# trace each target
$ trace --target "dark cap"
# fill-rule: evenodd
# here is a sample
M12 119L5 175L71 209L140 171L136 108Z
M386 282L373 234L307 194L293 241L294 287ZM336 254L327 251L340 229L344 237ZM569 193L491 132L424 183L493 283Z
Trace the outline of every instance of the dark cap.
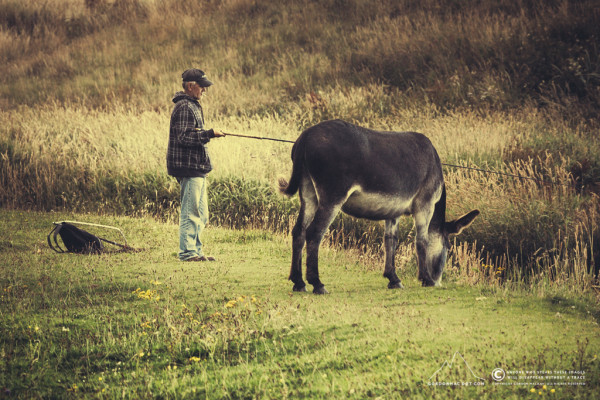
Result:
M188 69L182 74L183 82L189 82L193 81L197 82L199 86L204 87L208 87L214 84L206 78L206 74L201 70L197 69Z

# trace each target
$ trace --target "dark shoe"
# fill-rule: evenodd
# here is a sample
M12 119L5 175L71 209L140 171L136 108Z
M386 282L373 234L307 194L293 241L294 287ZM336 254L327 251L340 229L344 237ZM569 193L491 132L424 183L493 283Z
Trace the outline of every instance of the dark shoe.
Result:
M216 259L214 257L210 256L203 256L201 257L197 257L200 259L197 261L216 261Z
M201 257L195 256L193 257L188 258L184 260L181 261L191 262L198 261L203 261Z

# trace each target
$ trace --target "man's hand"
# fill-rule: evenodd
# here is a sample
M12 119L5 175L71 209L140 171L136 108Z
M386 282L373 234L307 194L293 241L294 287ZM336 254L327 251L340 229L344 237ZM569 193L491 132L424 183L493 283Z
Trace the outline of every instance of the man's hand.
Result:
M214 130L214 134L215 138L220 137L225 137L226 135L226 134L221 132L215 131Z

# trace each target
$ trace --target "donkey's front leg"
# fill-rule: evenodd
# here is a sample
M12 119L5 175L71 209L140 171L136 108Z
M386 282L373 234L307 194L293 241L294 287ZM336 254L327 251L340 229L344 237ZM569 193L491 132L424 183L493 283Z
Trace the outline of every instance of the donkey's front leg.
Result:
M398 244L398 229L399 219L385 220L385 234L384 238L385 250L385 264L384 277L388 278L389 280L388 288L395 289L403 288L402 284L395 271L395 254Z

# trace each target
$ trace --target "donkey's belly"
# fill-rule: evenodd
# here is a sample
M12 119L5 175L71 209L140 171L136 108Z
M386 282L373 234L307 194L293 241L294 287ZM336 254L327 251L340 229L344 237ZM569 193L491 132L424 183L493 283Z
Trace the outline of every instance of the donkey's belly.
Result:
M409 214L413 198L404 198L401 196L388 194L364 192L361 187L356 187L352 192L342 207L344 212L355 217L376 220L382 220L398 218L403 215Z

